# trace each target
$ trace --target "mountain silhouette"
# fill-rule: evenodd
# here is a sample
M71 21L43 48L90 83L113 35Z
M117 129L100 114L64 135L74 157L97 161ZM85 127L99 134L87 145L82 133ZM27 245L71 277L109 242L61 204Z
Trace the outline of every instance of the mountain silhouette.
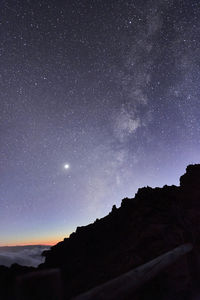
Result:
M163 271L153 279L141 287L130 299L193 299L192 296L198 289L197 279L199 275L200 218L200 165L189 165L185 173L180 179L180 186L165 186L161 188L144 187L139 189L134 198L124 198L119 209L114 205L111 212L102 219L98 219L92 224L78 228L70 236L44 252L45 262L33 270L41 271L58 267L61 271L61 276L64 289L64 299L69 299L121 275L135 268L184 243L192 243L194 247L192 252L179 260L174 264ZM4 299L10 299L7 295L12 293L12 286L16 275L32 271L33 269L13 265L12 268L0 267L0 282L5 281L3 289L6 296Z

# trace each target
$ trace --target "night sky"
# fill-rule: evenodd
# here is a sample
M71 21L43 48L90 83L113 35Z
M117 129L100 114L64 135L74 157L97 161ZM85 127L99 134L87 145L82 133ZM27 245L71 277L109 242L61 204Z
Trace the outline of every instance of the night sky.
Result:
M139 187L177 184L188 163L199 163L200 143L200 5L199 0L155 0L151 1L133 0L74 0L58 1L11 0L0 2L0 158L0 245L46 243L58 241L69 235L77 226L84 225L106 215L111 209L113 204L119 206L123 197L133 197Z

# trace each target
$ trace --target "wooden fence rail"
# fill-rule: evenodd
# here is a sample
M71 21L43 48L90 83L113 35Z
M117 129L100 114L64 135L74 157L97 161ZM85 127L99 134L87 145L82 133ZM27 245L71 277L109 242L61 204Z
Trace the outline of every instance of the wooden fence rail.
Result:
M175 262L179 258L187 253L189 253L193 248L192 244L184 244L164 254L137 268L116 278L81 295L72 299L75 300L113 300L115 299L122 300L130 295L138 288L143 284L154 277L160 272L167 267Z
M160 272L167 267L172 264L182 256L188 253L193 249L193 245L188 243L189 244L184 244L162 255L139 267L103 284L94 288L89 291L72 299L75 300L123 300L130 295L143 284L156 276ZM45 270L28 274L29 275L20 276L17 281L17 300L42 300L46 299L51 300L62 300L63 298L62 284L59 269L53 269L51 270Z

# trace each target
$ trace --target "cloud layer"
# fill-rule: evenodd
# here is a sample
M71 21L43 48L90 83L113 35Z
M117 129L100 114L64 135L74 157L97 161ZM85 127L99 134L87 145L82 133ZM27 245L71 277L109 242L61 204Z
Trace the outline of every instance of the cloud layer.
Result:
M24 266L31 266L36 267L44 261L44 259L41 255L43 251L49 249L49 246L39 246L35 245L37 246L33 246L5 247L0 247L0 265L4 265L5 266L10 267L12 264L17 263Z

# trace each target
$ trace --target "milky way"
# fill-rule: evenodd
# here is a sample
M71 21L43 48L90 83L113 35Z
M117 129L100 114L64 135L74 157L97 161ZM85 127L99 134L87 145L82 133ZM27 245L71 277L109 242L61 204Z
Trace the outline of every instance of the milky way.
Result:
M178 179L188 163L199 163L200 139L200 87L200 3L194 0L114 1L54 1L56 0L1 1L0 38L0 169L1 173L0 190L0 244L34 243L58 240L69 234L78 226L89 223L109 212L115 203L119 207L122 197L133 197L138 188L144 186L161 186L165 184L178 184Z

